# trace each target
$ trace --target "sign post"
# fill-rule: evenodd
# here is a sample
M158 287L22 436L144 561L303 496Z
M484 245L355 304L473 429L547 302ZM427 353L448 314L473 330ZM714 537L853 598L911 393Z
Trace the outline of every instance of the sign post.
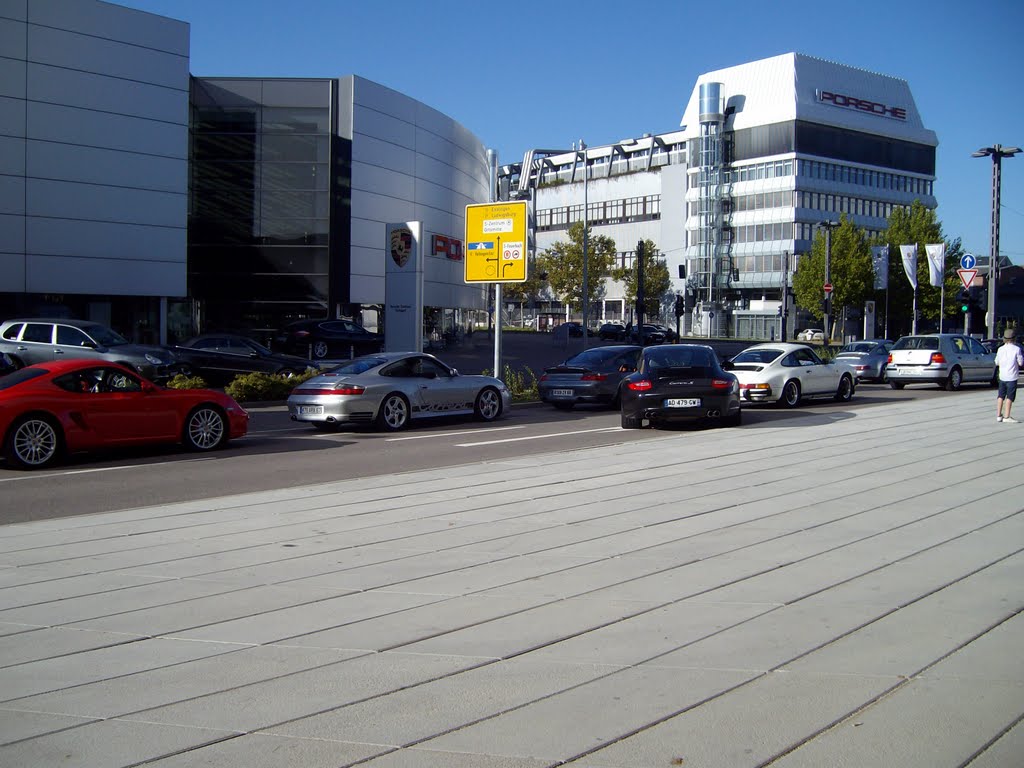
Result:
M495 283L495 334L494 377L501 378L500 364L501 332L501 287L502 283L523 282L527 279L527 201L508 202L467 205L465 220L465 283Z

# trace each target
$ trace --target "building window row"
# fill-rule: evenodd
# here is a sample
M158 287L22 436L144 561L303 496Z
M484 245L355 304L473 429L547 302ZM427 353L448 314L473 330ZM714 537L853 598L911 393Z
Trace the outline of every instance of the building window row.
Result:
M860 168L819 161L798 160L798 176L834 182L843 183L921 195L931 196L933 192L933 181L928 179Z
M741 273L770 272L781 272L783 268L783 253L773 253L771 254L765 254L738 256L732 257L734 267Z
M741 195L723 199L722 202L723 214L777 208L793 208L794 193L790 190L780 190L780 191ZM696 216L710 211L701 211L702 207L706 208L709 201L703 199L688 203L689 216Z
M847 196L813 192L797 192L797 207L828 212L888 219L894 209L907 208L907 206L883 201L858 198Z
M599 201L587 203L588 223L593 226L653 220L660 219L660 194L609 201ZM568 229L571 224L583 220L583 204L578 205L564 206L537 211L535 227L537 231L552 231Z
M793 176L793 160L788 160L761 163L726 169L724 173L724 182L733 183Z
M723 228L723 242L736 244L768 241L787 240L793 240L793 222L775 222L777 223L756 224L728 227Z

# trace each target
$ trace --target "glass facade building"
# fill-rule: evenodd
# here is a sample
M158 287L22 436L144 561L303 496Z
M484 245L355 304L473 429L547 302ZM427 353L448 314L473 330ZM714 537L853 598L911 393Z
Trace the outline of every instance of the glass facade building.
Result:
M337 84L335 80L215 79L193 78L191 92L191 151L188 246L189 250L189 295L195 300L196 327L245 330L260 336L296 319L329 315L329 307L347 299L337 257L345 253L349 192L347 143L337 133Z

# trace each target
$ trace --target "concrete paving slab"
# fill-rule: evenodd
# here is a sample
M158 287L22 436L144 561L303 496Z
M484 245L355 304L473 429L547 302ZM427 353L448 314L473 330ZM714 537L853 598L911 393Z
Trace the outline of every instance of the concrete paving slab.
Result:
M111 720L88 724L0 748L0 765L41 767L73 764L77 768L118 768L130 766L211 743L230 735L203 728L180 728L157 724L137 722L133 723Z
M202 643L157 638L141 640L112 647L85 651L77 654L37 661L0 669L0 696L5 702L32 695L59 690L100 680L173 665L195 659L227 653L237 647L222 643Z
M8 705L16 709L46 713L65 713L83 717L111 718L129 715L251 684L282 678L294 673L332 665L359 656L358 652L266 646L257 646L232 649L220 655L195 659L152 669L146 669L67 687L53 692L16 699Z
M92 721L94 719L74 716L26 711L21 711L15 708L0 707L0 747L6 746L19 741L76 727Z
M134 642L135 638L115 633L87 631L65 627L48 627L0 637L0 668L112 646L128 642Z
M508 756L546 759L553 762L570 758L603 744L612 743L631 731L701 703L748 681L756 675L741 671L627 668L583 685L425 742L420 746L454 751L479 752ZM661 765L671 765L666 759Z
M260 586L251 588L236 589L220 594L170 604L144 608L76 622L75 627L143 636L174 635L201 627L254 617L260 617L275 611L306 606L314 606L319 602L339 597L339 590L305 589L289 586Z
M496 756L487 754L470 754L438 751L416 748L411 748L394 751L369 761L363 765L375 768L551 768L547 761Z
M271 643L283 641L288 638L331 629L339 626L437 602L443 598L435 595L394 592L360 592L322 600L312 604L287 607L236 619L229 619L178 632L174 636L182 639L233 643Z
M515 659L492 663L382 696L339 707L330 711L268 729L268 732L306 738L329 739L341 738L366 743L410 746L435 736L560 693L611 673L616 668L604 665L541 662L529 654Z
M246 732L268 728L286 721L307 717L347 704L448 675L478 665L480 660L464 657L390 652L364 655L313 670L296 672L283 678L236 687L180 703L149 710L142 714L125 716L124 720L166 724L193 728L206 727L238 732Z
M259 733L240 736L148 763L151 768L199 768L204 765L213 768L285 768L291 766L298 768L335 768L363 761L388 750L384 747L335 741L299 739Z
M1020 718L1006 733L1001 735L970 762L970 768L1006 768L1020 763L1020 756L1024 754L1024 722Z
M987 733L996 733L1011 726L1024 710L1024 684L1017 682L980 682L961 678L914 679L882 699L853 714L774 763L779 768L817 768L830 762L830 755L841 754L856 755L857 764L865 766L916 766L932 768L962 766L988 745ZM1018 753L1005 768L1020 765L1023 754Z
M808 735L827 728L896 685L897 679L848 676L798 675L776 672L764 675L723 695L696 704L689 709L639 732L603 745L594 743L588 747L589 753L572 764L581 768L662 768L673 765L725 768L753 768L774 760ZM832 760L817 765L842 765ZM865 765L855 760L850 765ZM887 762L878 765L901 765Z
M330 629L289 637L286 642L291 646L360 649L379 651L397 648L443 633L522 612L539 604L537 599L479 596L459 596L374 617L358 620Z

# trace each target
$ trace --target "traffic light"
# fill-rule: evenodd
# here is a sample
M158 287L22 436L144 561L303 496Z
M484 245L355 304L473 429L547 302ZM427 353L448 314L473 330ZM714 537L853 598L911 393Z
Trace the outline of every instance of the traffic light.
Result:
M960 304L960 311L963 313L970 312L972 303L970 295L967 290L961 289L956 296Z
M687 290L684 294L684 307L686 311L692 310L695 306L696 300L695 302L696 297L694 292Z
M684 296L677 294L675 298L675 305L674 310L677 318L685 314L686 309Z
M827 295L823 300L822 298L821 307L824 315L827 316L831 315L831 295Z

